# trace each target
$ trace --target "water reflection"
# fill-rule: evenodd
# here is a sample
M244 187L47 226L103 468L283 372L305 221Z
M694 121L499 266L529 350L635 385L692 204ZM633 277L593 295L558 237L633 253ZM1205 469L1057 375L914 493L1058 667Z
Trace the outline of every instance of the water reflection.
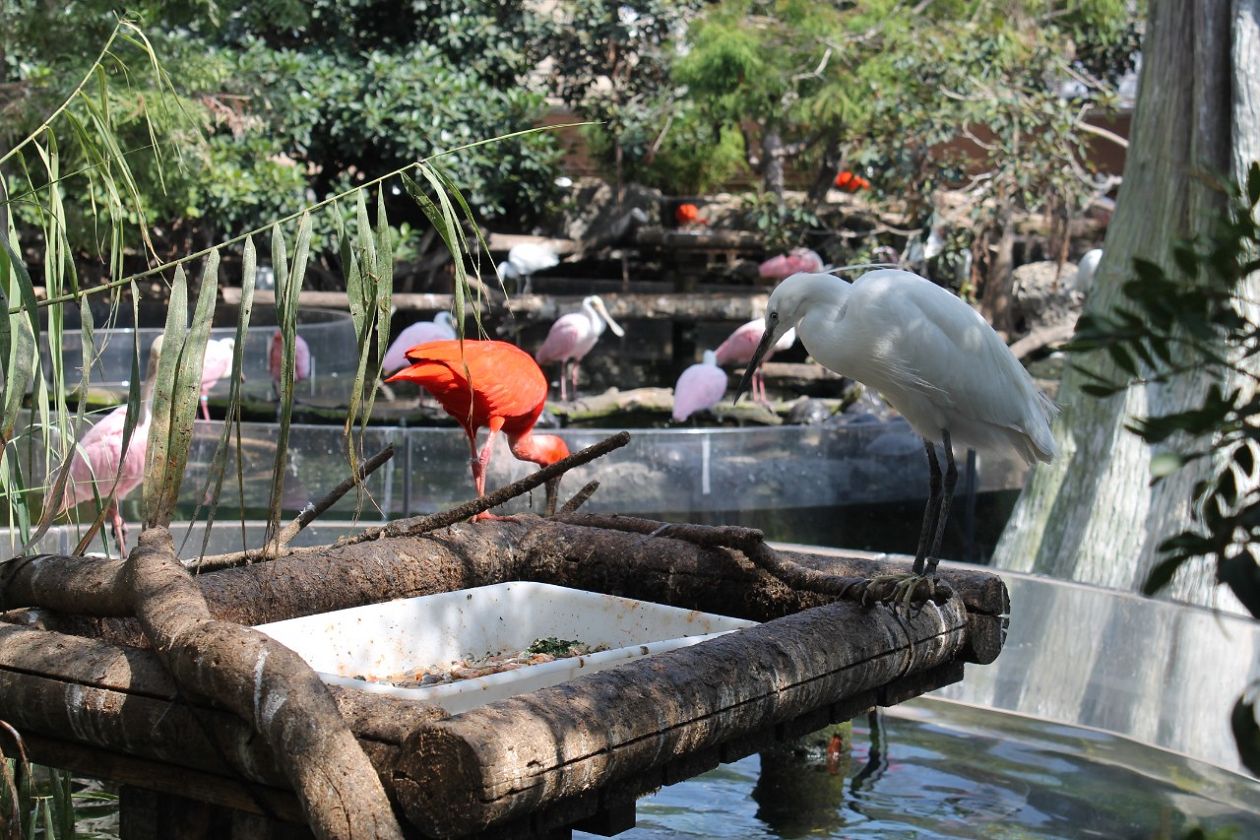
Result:
M621 836L630 840L671 837L780 838L812 837L1105 838L1178 838L1196 826L1218 837L1260 837L1260 785L1211 766L1110 735L922 698L886 711L874 719L855 719L841 774L829 774L825 752L815 745L830 735L813 738L815 746L752 756L639 801L639 827Z

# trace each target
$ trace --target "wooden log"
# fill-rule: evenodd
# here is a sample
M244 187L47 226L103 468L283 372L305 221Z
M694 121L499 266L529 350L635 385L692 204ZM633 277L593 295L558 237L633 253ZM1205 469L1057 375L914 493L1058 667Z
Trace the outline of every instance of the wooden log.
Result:
M736 293L722 294L689 292L666 294L610 294L602 297L613 318L620 320L645 319L672 319L682 321L746 321L764 314L769 293ZM580 308L582 296L516 295L505 301L497 295L484 305L483 312L494 313L509 312L516 320L528 322L549 321ZM401 310L429 313L452 309L453 297L448 294L418 294L398 293L392 297L393 305ZM305 290L302 294L302 305L340 310L348 310L348 299L345 292ZM225 303L239 303L240 290L226 286L222 291ZM258 291L255 295L255 304L274 304L274 292Z
M352 545L299 549L274 561L199 576L197 580L213 616L246 624L255 624L392 599L478 586L510 579L530 579L764 621L828 601L815 593L793 591L734 552L661 536L650 537L523 516L515 520L460 525L418 537L390 538ZM866 577L909 570L912 558L853 551L803 552L801 546L779 545L786 557L801 565L843 577ZM960 595L970 612L1002 617L1009 612L1009 599L999 577L975 567L947 565L940 568L941 579ZM10 589L0 588L0 609L40 603L85 612L94 605L75 599L66 584L41 573ZM133 620L53 618L50 625L68 632L98 635L128 644L145 644ZM977 640L976 657L996 656L1002 637L992 632ZM22 601L11 596L20 590L32 596Z
M142 531L137 546L126 559L124 579L146 637L181 688L226 706L286 760L281 767L302 804L307 821L317 838L403 839L403 831L391 811L385 790L369 759L345 723L321 678L295 652L252 628L212 618L199 589L177 559L171 535L164 526Z
M670 757L713 747L724 738L750 733L769 722L784 722L828 703L946 663L965 643L966 611L956 599L939 610L928 608L910 617L887 610L866 611L848 602L808 610L773 622L467 712L451 719L422 726L407 744L395 775L395 792L409 819L428 835L453 838L517 817L548 801L576 796L669 761ZM741 680L729 679L731 662L740 662Z
M610 417L636 413L661 416L662 421L667 420L674 407L673 389L668 388L646 387L624 391L610 389L602 394L586 396L571 402L549 402L547 407L550 412L570 425L589 423ZM783 421L775 411L761 404L745 401L733 406L729 400L724 400L708 411L720 422L727 423L766 425L780 425Z
M1074 314L1066 320L1037 327L1027 334L1009 345L1009 349L1018 359L1022 359L1046 347L1061 344L1072 338L1075 332L1077 318Z
M747 231L725 230L713 230L696 232L670 230L655 226L640 228L636 233L635 244L671 250L744 250L760 252L766 247L761 236Z
M518 245L524 244L548 247L558 255L566 255L576 253L579 248L579 243L572 239L519 234L509 234L490 232L487 238L487 244L490 251L495 252L505 252Z
M152 651L120 646L97 640L12 625L0 625L0 716L26 732L59 739L72 732L81 743L154 761L171 763L222 776L234 776L278 787L288 786L269 749L238 717L181 695L167 670ZM436 706L332 686L328 687L340 713L358 739L376 744L372 758L378 774L389 773L398 746L420 723L446 717L445 711Z
M274 816L290 822L299 823L303 820L300 806L291 791L260 784L247 784L238 778L230 778L193 769L186 764L163 764L125 754L117 750L89 747L81 743L46 737L27 731L22 734L30 759L34 762L64 769L86 777L105 779L124 785L135 785L150 790L176 795L194 792L200 800L209 804L240 811Z

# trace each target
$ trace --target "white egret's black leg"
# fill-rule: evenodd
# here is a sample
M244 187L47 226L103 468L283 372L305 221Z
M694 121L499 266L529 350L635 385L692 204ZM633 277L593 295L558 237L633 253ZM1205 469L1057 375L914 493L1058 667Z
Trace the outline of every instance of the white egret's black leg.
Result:
M944 451L946 460L946 469L944 477L944 492L940 504L939 517L937 521L933 540L927 563L926 573L930 575L934 573L939 562L940 550L958 476L950 436L947 430L942 430Z
M942 474L933 443L925 439L925 449L929 465L930 474L929 495L925 507L913 569L915 574L923 574L929 553L929 542L937 530L942 496ZM952 458L950 464L952 468Z

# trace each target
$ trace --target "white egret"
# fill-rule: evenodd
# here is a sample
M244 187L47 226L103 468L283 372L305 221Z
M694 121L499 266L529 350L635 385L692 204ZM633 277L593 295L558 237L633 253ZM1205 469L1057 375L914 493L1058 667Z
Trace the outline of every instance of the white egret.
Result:
M1056 447L1049 423L1057 410L987 322L973 309L950 292L908 271L884 269L868 272L851 284L829 274L797 273L776 286L769 299L766 330L737 390L736 399L748 387L753 373L766 351L792 327L809 354L823 366L878 390L924 440L932 477L912 574L904 577L896 589L898 597L914 595L921 581L934 575L957 476L952 443L980 449L1011 447L1027 462L1052 460ZM943 479L933 442L942 442L947 466Z
M518 280L518 293L524 294L530 292L530 278L534 273L559 265L560 257L554 246L544 243L525 242L515 245L510 249L506 260L498 265L498 272L503 283L514 278Z

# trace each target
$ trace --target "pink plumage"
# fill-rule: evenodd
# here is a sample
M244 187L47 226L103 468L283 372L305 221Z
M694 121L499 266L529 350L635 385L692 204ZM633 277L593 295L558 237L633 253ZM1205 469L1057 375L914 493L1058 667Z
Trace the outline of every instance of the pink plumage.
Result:
M297 334L294 351L294 383L309 379L311 375L311 356L309 345L301 336ZM281 332L278 328L273 334L270 344L269 361L269 370L278 395L283 363L283 337Z
M757 318L738 327L717 349L715 356L717 365L732 365L747 364L752 358L756 348L762 339L765 329L765 318ZM795 330L790 328L776 344L769 348L763 357L763 363L771 358L775 352L788 349L795 342ZM752 390L754 399L767 402L763 376L760 367L753 373Z
M208 340L205 349L201 379L201 410L203 419L209 420L207 401L209 392L219 380L231 370L234 347L234 339Z
M58 514L94 498L94 494L104 501L112 491L117 499L123 499L143 482L144 471L151 414L145 405L124 455L122 446L127 407L120 405L90 428L78 442L69 470L69 476Z
M675 386L674 395L673 419L677 422L682 422L694 413L708 409L720 402L727 387L727 375L716 363L716 357L714 351L704 351L704 362L691 365L682 372Z
M106 503L120 552L126 554L125 539L126 527L118 510L118 503L143 483L149 430L152 418L151 407L157 369L164 338L160 337L151 345L140 405L140 413L125 453L123 449L124 428L126 423L127 406L117 407L89 429L78 442L70 462L64 492L58 504L57 514L98 497Z
M383 361L382 369L384 373L390 374L410 364L404 353L410 348L435 341L452 339L456 338L455 319L447 312L439 312L432 321L422 321L412 324L401 331L388 348Z
M561 400L567 399L565 368L572 361L572 384L576 395L579 362L594 347L606 326L618 336L624 335L624 330L612 319L599 296L587 296L582 303L582 311L564 315L554 322L543 344L535 354L535 358L539 365L561 362Z
M761 263L759 267L759 274L762 278L780 281L795 273L804 272L817 273L823 270L824 264L821 258L815 251L805 248L795 248L787 254L780 254Z

